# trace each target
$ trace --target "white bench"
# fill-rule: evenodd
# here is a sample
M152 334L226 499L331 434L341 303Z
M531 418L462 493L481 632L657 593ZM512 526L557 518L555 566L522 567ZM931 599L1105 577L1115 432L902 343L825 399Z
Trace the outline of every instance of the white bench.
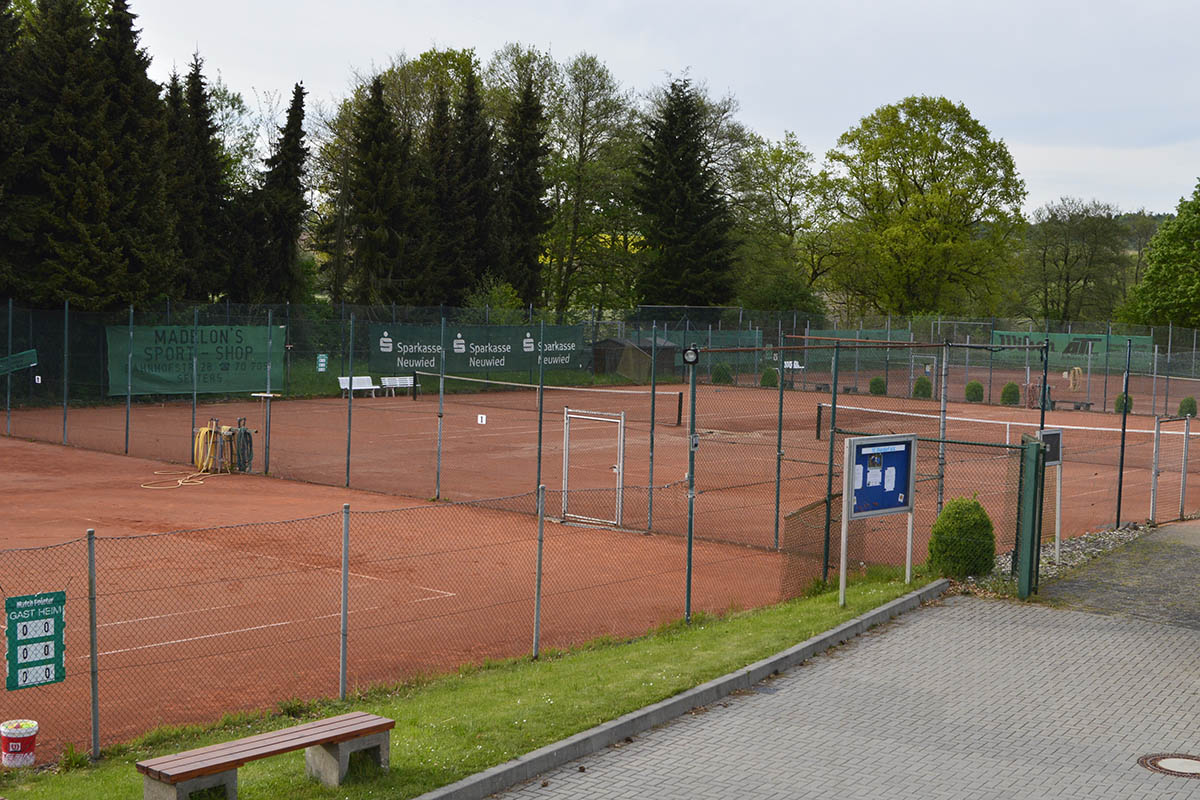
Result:
M372 397L375 397L375 391L380 388L378 385L374 384L370 376L355 376L351 377L339 376L338 381L344 398L348 392L357 391L370 391Z
M381 377L380 383L383 390L387 395L395 396L395 391L399 389L411 392L415 400L416 395L420 390L420 384L416 382L413 375L405 376L389 376Z

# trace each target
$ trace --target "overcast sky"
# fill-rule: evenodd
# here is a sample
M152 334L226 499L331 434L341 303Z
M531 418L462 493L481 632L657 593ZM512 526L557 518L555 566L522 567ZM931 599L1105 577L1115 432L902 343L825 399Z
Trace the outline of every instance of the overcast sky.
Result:
M869 0L689 2L535 2L339 0L132 0L156 80L164 81L174 67L185 73L193 51L200 51L208 77L218 74L253 105L255 93L276 92L285 102L295 81L303 81L311 99L329 107L346 94L354 73L368 73L402 52L414 57L430 47L474 48L483 64L507 41L549 50L560 61L586 50L602 59L623 85L640 92L686 71L715 95L732 94L740 102L739 120L761 135L776 139L789 129L813 152L823 156L839 135L877 107L916 94L943 95L966 106L994 135L1006 141L1027 184L1029 209L1067 195L1110 202L1126 210L1173 211L1180 196L1190 195L1200 175L1200 3L1195 0L1004 0Z

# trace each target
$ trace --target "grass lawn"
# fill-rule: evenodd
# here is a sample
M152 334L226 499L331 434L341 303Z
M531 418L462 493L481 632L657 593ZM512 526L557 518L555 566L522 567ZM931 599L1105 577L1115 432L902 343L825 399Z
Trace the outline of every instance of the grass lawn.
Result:
M0 774L0 797L11 799L77 800L142 798L142 779L133 766L137 760L227 740L351 710L376 713L397 720L391 739L391 770L381 774L364 760L353 764L347 783L334 791L305 778L303 751L251 763L239 769L239 797L248 800L286 797L290 800L397 798L416 796L755 662L879 606L928 582L921 578L906 586L894 571L873 571L848 587L846 609L838 608L836 590L724 618L694 617L691 626L675 623L644 637L627 641L601 640L572 651L544 653L539 661L522 659L465 668L456 673L363 692L346 702L284 702L274 713L232 716L213 726L159 729L132 743L109 748L100 762L90 766L84 758L65 758L56 770L11 770Z

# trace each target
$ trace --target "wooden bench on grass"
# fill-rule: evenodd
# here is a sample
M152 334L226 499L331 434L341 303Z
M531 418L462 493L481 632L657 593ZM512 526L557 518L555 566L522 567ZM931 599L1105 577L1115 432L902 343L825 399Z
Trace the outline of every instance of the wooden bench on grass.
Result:
M372 397L375 397L375 391L381 387L373 383L372 378L369 376L355 376L351 377L339 376L338 381L344 397L348 391L370 391Z
M370 751L380 768L387 769L389 765L390 730L395 726L394 720L362 712L354 712L241 739L138 762L135 768L144 775L144 800L187 800L193 792L214 787L224 787L227 800L237 800L237 768L252 761L305 748L306 773L330 787L340 786L346 775L350 753L362 750Z
M382 388L386 395L394 396L397 389L405 390L411 392L414 401L420 390L420 384L416 381L414 376L409 375L407 376L381 377L380 382Z

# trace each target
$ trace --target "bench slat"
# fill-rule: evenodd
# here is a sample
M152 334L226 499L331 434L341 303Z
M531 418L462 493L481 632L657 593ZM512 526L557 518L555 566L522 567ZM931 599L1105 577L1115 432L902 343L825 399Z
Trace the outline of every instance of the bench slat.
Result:
M218 754L224 751L237 751L261 745L313 736L338 735L348 730L354 730L363 726L372 727L378 724L392 722L384 718L362 712L350 713L228 741L139 762L138 766L147 765L158 768L173 763L182 763L199 756Z
M135 766L139 772L166 783L177 783L197 777L221 772L241 766L247 762L316 745L337 743L392 729L395 724L394 720L362 712L353 712L339 716L156 758L138 762Z

